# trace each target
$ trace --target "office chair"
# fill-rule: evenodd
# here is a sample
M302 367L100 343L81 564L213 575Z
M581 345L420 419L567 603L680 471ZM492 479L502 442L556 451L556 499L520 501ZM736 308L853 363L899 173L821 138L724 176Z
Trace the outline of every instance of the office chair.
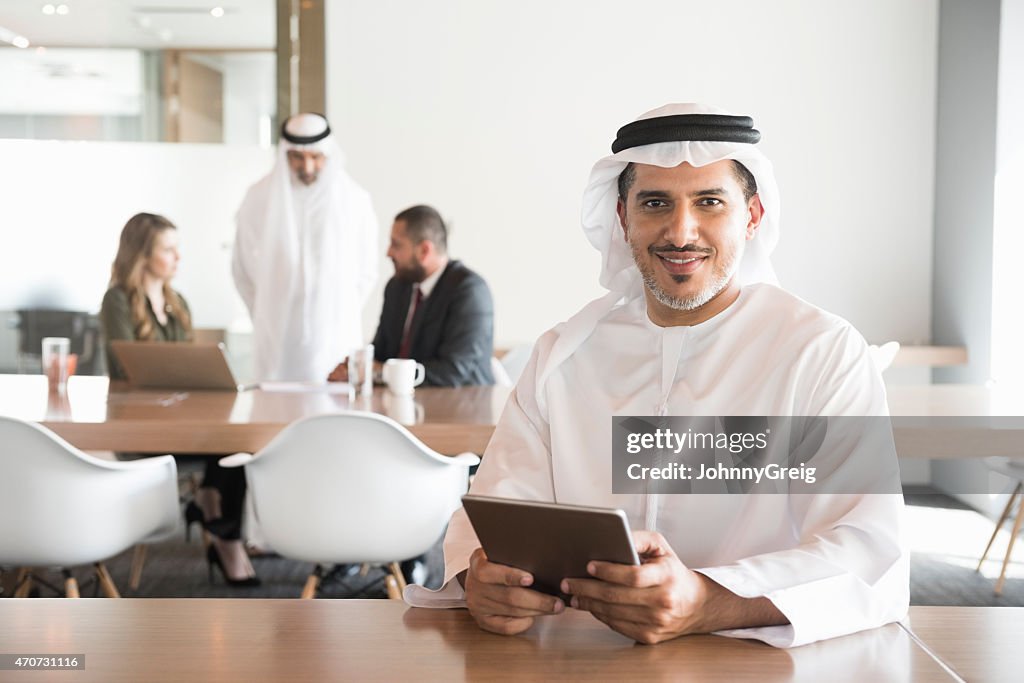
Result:
M240 453L219 460L223 467L244 466L255 515L267 544L282 556L315 564L300 596L314 598L326 564L383 564L390 569L385 581L389 597L399 599L406 582L397 562L424 554L439 538L468 487L468 468L479 463L479 457L468 452L450 458L432 451L398 423L384 416L365 412L345 412L304 418L291 424L255 455Z
M514 385L514 383L501 361L497 357L491 356L491 365L492 375L494 379L495 386L510 387Z
M1000 529L1009 516L1016 499L1020 495L1020 503L1012 529L1000 574L994 588L994 594L1000 595L1005 583L1005 576L1015 542L1024 520L1024 496L1021 491L1024 487L1024 460L1004 457L990 457L985 459L986 466L991 470L1008 477L1015 482L1015 486L998 521L975 570L979 572Z
M70 352L78 355L76 374L84 375L101 374L103 370L98 317L85 312L43 309L22 309L17 311L18 319L18 372L37 372L40 368L41 340L46 337L66 337L70 339Z
M31 573L33 567L62 567L66 597L79 597L79 587L69 568L92 563L98 586L109 597L120 597L103 561L139 543L155 542L175 532L179 511L175 460L170 455L129 462L104 461L87 455L38 424L0 416L0 566L21 567L15 597L28 596L34 580L49 585Z
M900 349L900 343L895 341L891 341L880 345L869 345L869 354L879 370L884 371L892 365Z

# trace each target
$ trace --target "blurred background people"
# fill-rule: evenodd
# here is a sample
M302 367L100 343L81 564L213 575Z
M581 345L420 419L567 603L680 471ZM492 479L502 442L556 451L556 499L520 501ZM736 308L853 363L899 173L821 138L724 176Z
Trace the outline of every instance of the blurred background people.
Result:
M123 370L109 349L111 340L173 342L188 342L192 340L192 323L188 306L183 296L171 287L170 282L175 275L180 257L176 226L166 218L157 214L139 213L128 220L121 233L118 251L112 267L110 285L102 301L100 317L112 380L126 380ZM207 457L205 477L195 499L186 506L186 524L200 521L210 533L211 544L206 551L209 567L218 566L228 585L254 586L259 583L241 540L241 522L246 486L243 471L220 468L215 457Z
M327 120L320 114L304 113L289 117L283 124L276 162L270 173L250 188L238 213L232 267L235 284L250 313L253 325L255 376L256 380L321 381L337 361L364 343L361 319L362 309L377 280L377 220L368 194L345 173L342 153L333 140Z

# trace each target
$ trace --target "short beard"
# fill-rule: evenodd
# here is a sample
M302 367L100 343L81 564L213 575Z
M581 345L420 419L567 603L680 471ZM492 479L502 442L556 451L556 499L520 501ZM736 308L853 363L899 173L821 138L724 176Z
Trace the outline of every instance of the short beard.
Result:
M737 260L716 267L708 285L700 291L687 297L677 297L668 293L658 284L653 269L643 255L651 253L646 250L642 250L631 242L630 246L635 264L640 272L645 286L661 304L674 310L683 311L693 311L705 305L726 288L735 273Z
M426 278L426 270L424 266L418 262L414 261L411 266L404 266L400 268L396 268L395 274L398 279L405 282L416 284L423 282Z

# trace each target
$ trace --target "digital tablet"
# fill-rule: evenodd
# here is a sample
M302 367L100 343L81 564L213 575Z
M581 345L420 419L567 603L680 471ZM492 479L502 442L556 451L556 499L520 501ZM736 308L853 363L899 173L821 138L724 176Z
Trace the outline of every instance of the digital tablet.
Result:
M559 588L563 578L589 577L586 568L588 561L597 560L633 565L640 564L632 539L627 518L623 510L544 503L471 495L464 495L462 502L483 549L491 562L512 566L530 572L535 579L532 588L550 594L564 597Z

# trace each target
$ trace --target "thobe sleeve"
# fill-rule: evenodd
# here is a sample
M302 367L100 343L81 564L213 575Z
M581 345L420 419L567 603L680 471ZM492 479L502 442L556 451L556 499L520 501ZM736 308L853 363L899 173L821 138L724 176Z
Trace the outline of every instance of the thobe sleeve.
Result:
M511 394L488 445L470 491L474 494L550 502L554 500L548 423L536 403L536 375L540 362L538 358L554 339L551 332L539 340L518 384ZM442 588L432 592L420 586L410 585L404 593L405 601L414 606L443 608L465 607L464 592L455 577L468 568L470 555L480 544L462 507L452 516L444 541L445 574Z
M721 635L757 639L778 647L791 647L883 625L904 617L909 603L909 557L901 539L900 526L903 504L902 495L877 493L790 495L790 521L800 541L796 547L745 558L727 566L693 568L741 597L766 597L788 618L790 625L723 631ZM886 416L885 392L879 372L869 358L866 344L851 327L812 346L809 356L798 371L807 374L808 404L797 408L807 415L850 416ZM858 442L840 444L846 459L863 458L872 463L887 462L873 457L878 435L866 435ZM898 468L893 460L890 467L878 469L877 478L897 478L883 482L885 490L898 490ZM877 480L871 490L880 490Z

